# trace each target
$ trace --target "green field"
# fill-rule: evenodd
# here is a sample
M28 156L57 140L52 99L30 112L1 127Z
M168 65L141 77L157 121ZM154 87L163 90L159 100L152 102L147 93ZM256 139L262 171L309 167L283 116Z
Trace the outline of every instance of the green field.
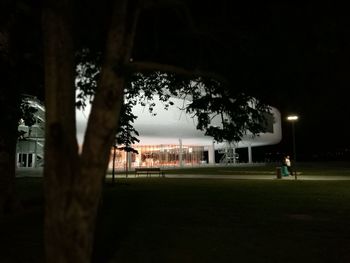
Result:
M98 219L94 259L95 263L112 262L350 262L350 181L263 180L199 179L141 178L134 180L118 179L113 186L109 181L105 185L104 196ZM0 221L1 243L0 262L42 262L42 222L43 212L42 183L40 178L18 178L17 182L19 195L23 201L23 210L15 214L3 216ZM339 167L317 168L311 166L307 169L317 174L328 171L328 176L348 174L346 166ZM252 167L243 170L258 169Z

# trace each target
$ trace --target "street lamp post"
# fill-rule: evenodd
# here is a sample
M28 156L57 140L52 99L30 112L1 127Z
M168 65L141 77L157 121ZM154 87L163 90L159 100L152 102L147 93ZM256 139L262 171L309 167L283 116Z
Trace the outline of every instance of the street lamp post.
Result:
M293 170L295 176L295 180L297 180L296 162L296 150L295 133L295 123L298 119L299 117L296 115L291 115L287 117L287 120L291 122L292 126L292 130L293 144L293 151L294 167L292 168L292 172Z

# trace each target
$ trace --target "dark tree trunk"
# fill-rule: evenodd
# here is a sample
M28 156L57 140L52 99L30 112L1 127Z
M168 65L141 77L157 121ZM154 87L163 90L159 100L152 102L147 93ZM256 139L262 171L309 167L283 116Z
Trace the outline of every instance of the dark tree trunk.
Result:
M72 11L69 0L55 1L48 0L43 13L44 48L45 66L45 105L46 109L45 160L44 174L45 186L45 244L46 262L68 263L72 262L89 262L89 256L85 251L85 238L81 233L90 235L89 230L79 222L83 216L81 210L85 205L77 192L80 168L76 137L75 116L74 59L72 33L70 24Z
M7 126L3 125L0 128L0 214L8 212L12 212L16 210L20 207L20 203L17 196L15 192L15 168L16 146L16 136L8 136L8 125L12 125L7 123ZM17 125L14 125L16 129L17 129Z
M0 164L0 214L7 211L13 211L19 207L19 202L17 197L15 194L15 165L16 153L17 131L19 117L20 97L19 99L18 89L15 84L14 50L11 49L11 31L13 22L13 18L10 10L4 11L6 8L6 2L2 9L0 15L5 16L6 23L0 25L0 77L2 85L0 92Z
M110 29L108 35L105 58L101 72L101 77L92 107L88 123L81 156L78 155L75 121L75 97L73 44L71 28L71 1L67 0L58 1L52 0L47 0L43 15L45 70L46 141L45 142L45 166L44 170L45 184L45 243L46 261L53 263L84 263L90 262L92 251L96 215L102 189L102 184L107 168L110 152L117 128L121 105L123 98L124 79L123 70L124 64L128 61L132 44L134 26L126 27L126 20L133 21L135 17L129 15L126 0L116 1Z

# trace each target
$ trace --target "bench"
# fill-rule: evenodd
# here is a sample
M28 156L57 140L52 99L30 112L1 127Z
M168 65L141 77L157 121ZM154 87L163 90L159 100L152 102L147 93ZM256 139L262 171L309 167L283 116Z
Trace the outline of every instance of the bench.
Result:
M140 175L138 174L146 174L146 177L150 176L151 178L151 174L159 174L159 177L164 177L164 172L158 167L154 167L150 168L135 168L135 177L138 176Z

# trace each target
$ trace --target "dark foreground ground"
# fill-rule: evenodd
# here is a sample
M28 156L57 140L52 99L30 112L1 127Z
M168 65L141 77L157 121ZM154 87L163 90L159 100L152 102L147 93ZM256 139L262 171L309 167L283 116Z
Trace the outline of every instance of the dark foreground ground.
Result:
M256 180L159 178L118 179L114 185L107 181L97 226L94 262L255 262L350 262L350 181L300 180ZM42 180L38 178L18 178L17 182L19 195L23 201L23 210L15 214L3 216L0 220L0 239L1 245L0 262L42 262L43 255L42 222L43 215ZM328 176L347 174L344 169ZM318 172L324 172L323 168Z

